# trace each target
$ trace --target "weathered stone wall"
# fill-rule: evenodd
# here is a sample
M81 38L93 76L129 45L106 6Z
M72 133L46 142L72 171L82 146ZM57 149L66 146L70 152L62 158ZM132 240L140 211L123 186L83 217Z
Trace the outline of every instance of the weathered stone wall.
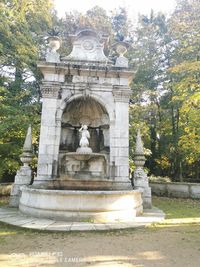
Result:
M152 182L154 183L150 183L151 189L152 189L152 193L157 196L179 197L182 198L189 198L200 199L200 184L196 183L166 183L156 182L158 183Z
M4 183L0 184L0 196L9 196L11 192L12 183Z

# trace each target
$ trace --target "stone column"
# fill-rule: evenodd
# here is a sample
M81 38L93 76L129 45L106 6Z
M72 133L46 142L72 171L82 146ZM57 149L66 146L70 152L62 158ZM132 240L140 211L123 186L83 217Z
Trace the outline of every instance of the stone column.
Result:
M40 137L39 146L38 163L37 176L35 179L34 184L39 183L50 180L55 178L57 174L57 168L58 160L59 148L61 129L61 120L57 120L56 117L57 107L59 106L60 82L46 82L46 81L42 83L41 89L43 100L41 122Z
M111 137L111 156L112 160L115 164L115 180L118 184L119 188L124 189L132 189L131 184L129 177L129 107L130 89L128 88L123 89L115 88L114 87L113 92L115 103L115 122L113 126L111 125L110 133Z
M143 144L141 138L140 130L138 130L137 135L136 142L135 157L134 161L136 169L135 168L134 175L134 188L137 189L141 189L142 193L143 205L144 208L150 208L152 207L151 198L151 188L149 187L149 183L147 175L144 171L144 167L145 161L144 151Z
M11 192L10 201L9 205L13 207L18 207L19 205L19 200L21 193L21 189L20 191L21 186L30 184L32 179L32 172L30 167L29 166L33 156L32 153L32 135L31 126L29 126L26 137L25 142L23 147L23 151L20 157L20 159L23 164L23 166L21 166L20 170L18 170L16 175L15 178L14 184L13 184Z

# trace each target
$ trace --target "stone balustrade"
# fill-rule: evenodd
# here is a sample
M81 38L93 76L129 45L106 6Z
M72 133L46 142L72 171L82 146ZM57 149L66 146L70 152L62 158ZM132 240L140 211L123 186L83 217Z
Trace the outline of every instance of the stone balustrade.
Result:
M190 183L170 182L166 183L160 182L151 182L150 185L151 189L153 194L157 196L164 196L182 198L187 198L200 199L200 183Z

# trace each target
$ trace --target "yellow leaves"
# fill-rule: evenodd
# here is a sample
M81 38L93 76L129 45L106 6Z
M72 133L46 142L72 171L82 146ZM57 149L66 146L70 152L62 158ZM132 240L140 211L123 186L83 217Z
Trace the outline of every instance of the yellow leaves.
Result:
M194 105L198 106L199 104L199 98L200 88L200 84L196 76L197 75L191 75L191 74L181 79L175 83L173 85L173 91L172 102L183 103L180 105L184 105L185 107L190 105Z
M169 158L163 155L160 159L157 159L155 160L156 162L161 168L166 169L170 168L171 162L170 164Z
M200 92L199 92L192 94L193 95L187 97L187 98L183 103L181 109L180 107L180 112L183 114L187 115L188 119L190 119L190 121L196 121L196 125L198 125L199 118L200 108Z
M1 87L0 85L0 102L1 102L6 99L7 91L8 90L4 87Z
M191 73L200 72L200 61L186 61L182 62L182 63L171 68L168 70L172 73Z
M194 164L195 162L199 160L200 156L200 87L196 79L191 74L189 76L182 80L178 83L174 85L174 94L175 94L172 98L173 105L177 104L179 109L178 116L179 116L178 121L179 138L178 143L179 151L181 155L183 161L190 165ZM157 163L164 165L162 161Z
M172 97L172 102L176 102L184 100L186 98L186 94L182 94L180 95L176 95Z
M190 102L199 107L200 109L200 92L198 92L194 93L194 94L190 96Z
M185 156L186 161L190 164L194 163L195 161L199 159L200 155L200 128L198 129L197 129L193 127L185 127L184 132L180 138L179 143L178 142L180 149Z
M19 101L23 98L30 95L31 93L31 92L27 90L22 90L24 91L20 91L14 98L13 96L13 100L18 101Z

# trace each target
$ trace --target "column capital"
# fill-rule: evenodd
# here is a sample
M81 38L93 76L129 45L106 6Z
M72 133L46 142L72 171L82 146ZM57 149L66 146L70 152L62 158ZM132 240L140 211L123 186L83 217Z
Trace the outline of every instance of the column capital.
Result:
M120 87L120 89L118 86L114 86L113 89L113 94L115 102L120 102L129 103L130 98L131 94L131 89L129 87L123 88Z
M55 82L43 81L40 88L41 88L42 97L45 98L57 98L55 99L59 98L61 87L61 83L59 82Z

